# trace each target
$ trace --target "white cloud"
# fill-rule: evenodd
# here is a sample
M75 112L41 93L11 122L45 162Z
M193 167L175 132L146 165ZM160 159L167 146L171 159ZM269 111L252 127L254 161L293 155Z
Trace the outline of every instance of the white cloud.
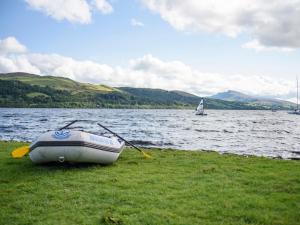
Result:
M300 48L300 0L285 0L287 1L277 0L268 1L262 0L233 0L229 1L217 0L212 1L208 0L187 0L183 1L179 0L142 0L143 3L151 10L160 14L160 16L175 28L183 31L221 33L234 37L242 33L246 33L261 46L264 46L266 50L268 47L289 48Z
M130 24L135 27L142 27L145 25L143 23L133 18L130 20Z
M30 73L39 74L42 72L37 67L33 66L26 55L20 55L18 56L12 56L14 57L8 56L0 56L0 72L6 73L9 72L17 72L22 71Z
M254 50L259 52L262 51L275 51L290 52L295 50L296 49L285 47L270 47L262 45L258 40L252 40L242 45L243 48L254 49Z
M142 85L146 87L161 88L171 90L177 89L201 95L209 95L218 92L229 90L235 90L254 95L279 96L284 96L290 94L291 90L293 91L294 83L280 79L275 80L266 76L260 76L254 75L250 76L240 75L228 75L212 73L206 73L196 70L180 61L163 61L150 55L147 55L139 59L131 60L129 68L131 72L139 74L139 77L144 77L144 82Z
M109 14L113 12L113 7L105 0L94 0L94 3L97 9L99 10L104 14Z
M27 50L25 46L18 42L16 38L14 37L8 37L0 41L0 55L5 55L11 53L23 53Z
M203 73L180 61L165 61L157 58L149 54L139 58L130 60L126 67L115 66L115 67L88 60L78 60L68 57L56 54L44 54L24 52L13 51L5 55L0 56L0 72L4 73L20 71L44 75L51 75L68 77L77 81L95 83L100 83L112 86L125 86L155 88L160 88L170 90L180 90L185 91L199 95L209 95L230 89L239 91L250 94L269 96L285 99L295 96L295 85L293 81L288 81L284 79L275 79L265 76L260 76L230 75L211 73Z
M95 0L92 2L85 0L25 0L32 9L42 12L51 17L59 21L64 20L74 23L87 24L91 22L92 18L92 12L93 4L101 13L106 14L111 13L113 10L112 6L105 0Z
M70 57L67 57L56 54L28 54L27 57L33 66L40 69L42 75L46 75L48 74L58 76L62 76L77 80L78 81L96 83L103 82L105 83L110 81L114 71L110 66L104 64L100 64L92 61L87 60L83 61L76 60Z

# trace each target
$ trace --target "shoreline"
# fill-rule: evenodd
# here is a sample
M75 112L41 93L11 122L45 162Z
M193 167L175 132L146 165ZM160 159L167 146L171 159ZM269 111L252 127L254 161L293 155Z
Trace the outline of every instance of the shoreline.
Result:
M208 153L216 153L222 156L223 155L229 155L243 157L247 158L251 157L264 158L274 160L285 160L300 161L300 156L299 158L295 157L288 158L284 158L280 156L274 156L256 155L246 154L242 154L227 152L222 152L215 150L209 150L201 149L197 150L193 149L186 150L188 149L179 149L167 147L157 146L158 147L153 146L149 147L145 146L139 146L139 147L149 151L174 151L174 152L179 151L191 152ZM1 140L0 138L0 146L2 142L3 143L14 144L19 144L30 145L31 142L14 140ZM291 151L291 153L298 155L300 154L300 152ZM126 146L126 149L133 149L129 146Z
M76 110L81 109L104 109L111 110L109 109L122 110L147 110L190 110L195 111L196 105L195 107L187 108L174 108L170 107L170 108L164 107L158 108L153 107L146 108L148 107L139 107L135 108L125 107L119 107L113 108L115 107L108 108L110 107L102 108L96 108L98 107L92 108L84 107L80 108L76 107L10 107L0 106L0 109L78 109ZM223 108L225 109L215 108L206 108L205 111L215 110L218 111L264 111L268 111L272 112L272 110L270 109L238 109L240 108L233 109L229 109ZM295 109L278 109L277 112L287 112L292 111Z

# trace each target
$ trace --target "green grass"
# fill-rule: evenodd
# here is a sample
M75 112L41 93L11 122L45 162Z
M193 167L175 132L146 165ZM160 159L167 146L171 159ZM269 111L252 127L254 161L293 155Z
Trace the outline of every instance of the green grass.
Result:
M27 74L28 75L14 75L16 76L11 75L6 77L4 76L0 77L0 80L18 80L27 84L40 86L43 87L49 86L49 87L60 90L74 91L74 93L87 91L100 92L109 92L118 91L117 89L113 88L103 85L99 85L84 83L77 82L65 77L45 76L39 76Z
M15 79L28 84L32 85L36 85L44 87L47 86L57 89L66 90L74 89L78 88L78 86L76 82L71 80L67 78L62 77L44 76L37 76L31 75L27 75L25 76L17 76L1 77L1 79L8 80Z
M10 158L9 153L16 147L23 143L0 142L0 224L181 224L188 225L203 224L207 225L214 224L218 225L249 224L289 224L293 225L300 224L300 161L288 161L255 157L246 157L230 155L221 155L211 152L195 152L164 150L152 150L153 159L143 159L139 153L133 150L126 149L116 163L110 166L90 165L66 165L60 164L38 165L32 164L29 158L17 159Z
M46 94L37 92L32 92L28 94L25 95L28 97L32 98L40 96L46 97L50 97Z
M104 85L87 84L86 84L82 83L80 85L82 89L92 91L107 92L114 92L112 91L120 92L120 90Z

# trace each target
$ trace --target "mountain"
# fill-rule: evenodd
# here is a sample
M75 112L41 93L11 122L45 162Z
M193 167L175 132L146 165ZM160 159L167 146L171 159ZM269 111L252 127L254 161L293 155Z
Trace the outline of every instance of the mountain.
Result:
M201 97L188 93L181 91L168 91L160 89L143 88L121 87L118 89L121 90L132 95L137 99L141 100L146 101L151 104L160 106L169 105L178 106L182 106L185 108L191 108L195 109L199 102ZM205 108L210 109L266 109L262 106L250 106L244 103L240 102L236 102L220 100L217 99L205 98L204 104Z
M254 101L258 100L252 96L244 94L243 93L231 90L229 90L225 92L218 93L215 95L210 96L210 98L223 100L230 101L248 102Z
M248 105L256 106L261 105L268 107L280 109L290 109L295 107L294 103L282 100L267 98L248 95L247 95L243 93L231 90L227 90L229 91L219 93L210 97L210 98L228 101L237 101L245 103L248 103Z
M77 82L68 78L51 76L41 76L33 74L23 73L8 73L6 74L0 74L0 107L53 107L76 108L186 108L195 109L200 100L200 97L192 94L181 91L168 91L160 89L121 87L111 87L104 85L100 85ZM212 109L270 109L270 106L262 104L254 104L251 102L233 101L229 101L221 99L205 98L205 108Z

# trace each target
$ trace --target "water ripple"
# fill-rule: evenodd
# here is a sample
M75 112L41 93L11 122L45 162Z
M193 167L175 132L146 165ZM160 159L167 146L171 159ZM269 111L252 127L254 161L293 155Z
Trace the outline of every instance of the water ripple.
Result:
M193 110L134 110L112 109L10 109L2 108L0 111L0 139L5 140L31 141L38 137L43 132L60 128L69 121L76 119L89 119L100 122L126 138L141 146L153 146L186 150L213 150L223 153L233 153L245 155L253 155L284 158L300 158L300 117L295 115L290 115L283 111L272 113L268 111L245 111L223 110L208 110L208 116L204 117L199 116L195 116ZM86 124L82 123L76 124L77 129L86 130L93 133L109 135L95 123Z

